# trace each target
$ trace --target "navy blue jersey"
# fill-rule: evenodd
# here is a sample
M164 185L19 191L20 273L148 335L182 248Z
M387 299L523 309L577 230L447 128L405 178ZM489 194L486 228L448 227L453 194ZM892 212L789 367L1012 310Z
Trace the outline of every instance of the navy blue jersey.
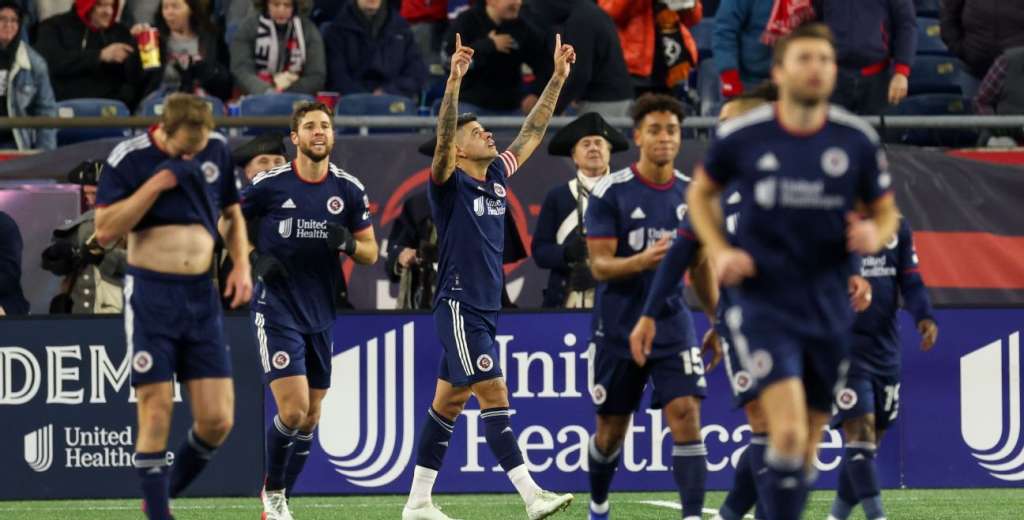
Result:
M428 194L432 216L437 229L439 249L438 283L434 301L435 307L443 298L451 299L481 311L498 311L501 307L502 286L504 278L502 257L505 237L506 181L515 173L517 166L515 155L509 151L505 151L489 164L484 181L475 179L457 167L443 185L431 181Z
M860 273L872 285L872 301L870 306L857 316L853 329L857 337L852 354L853 362L852 370L882 375L898 375L900 370L900 345L897 316L901 294L905 306L917 322L926 319L933 319L931 305L918 266L918 260L912 239L912 232L906 220L901 219L898 233L877 255L862 257Z
M775 116L773 105L766 105L720 125L706 156L705 167L711 179L723 187L733 183L741 198L734 243L751 255L755 263L756 275L745 280L738 295L749 305L756 318L784 324L795 332L813 336L830 335L849 330L853 319L847 296L847 281L853 267L846 246L846 216L858 201L870 203L883 196L891 183L877 135L871 127L843 109L831 106L825 124L813 133L799 134L786 130Z
M354 234L371 225L368 199L359 180L331 163L328 174L321 182L311 183L299 177L292 162L257 175L242 194L242 209L246 218L254 222L256 229L255 246L259 254L270 254L279 260L289 273L287 278L258 283L254 286L253 311L263 314L268 321L309 335L324 330L332 324L335 316L335 294L342 275L340 253L330 248L326 240L328 223L342 224Z
M202 174L202 178L196 176L178 184L175 188L162 192L133 230L140 230L156 226L172 224L203 224L213 236L217 237L216 222L221 209L238 202L239 196L234 181L234 167L225 136L212 131L207 146L189 162L194 163ZM104 164L97 191L97 207L105 207L128 197L157 172L157 167L172 157L159 148L152 139L151 132L122 142L115 147Z
M663 237L674 237L686 212L685 192L689 179L678 172L665 184L657 185L645 180L635 170L635 166L607 175L594 187L585 217L585 224L588 240L617 239L615 257L630 257L650 247ZM630 357L628 337L643 310L646 295L654 281L656 271L647 271L632 277L598 283L595 298L593 328L594 342L600 347L608 348L622 357ZM683 297L683 281L681 276L674 278L667 300L654 315L658 332L652 352L653 357L663 357L693 346L693 323Z

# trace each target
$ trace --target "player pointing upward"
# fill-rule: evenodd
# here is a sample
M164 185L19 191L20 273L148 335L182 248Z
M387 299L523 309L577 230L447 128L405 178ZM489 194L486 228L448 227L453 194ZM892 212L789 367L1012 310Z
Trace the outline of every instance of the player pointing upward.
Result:
M432 502L431 492L457 419L472 394L479 400L487 443L526 504L529 519L545 518L569 505L573 495L558 495L541 489L531 478L510 423L508 391L497 361L496 322L502 294L502 257L506 203L506 182L541 142L561 89L575 59L574 49L556 37L553 75L511 146L499 155L492 135L471 115L457 116L460 83L472 61L473 49L463 46L459 34L438 119L437 142L432 165L428 196L439 239L438 287L434 302L434 317L437 333L444 348L434 399L420 435L416 465L411 492L402 519L448 519Z

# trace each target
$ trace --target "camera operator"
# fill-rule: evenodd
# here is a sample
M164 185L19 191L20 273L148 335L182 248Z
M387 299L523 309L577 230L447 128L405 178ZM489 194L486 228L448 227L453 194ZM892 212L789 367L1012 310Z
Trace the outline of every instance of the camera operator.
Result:
M532 245L533 256L538 266L551 271L547 287L543 292L542 308L592 308L596 283L590 272L583 220L591 190L609 172L610 154L628 149L629 145L624 135L609 124L598 113L585 113L555 134L549 144L548 151L551 155L571 157L578 170L573 179L552 189L546 196L539 214Z
M126 266L126 252L123 239L108 248L102 248L94 238L94 209L96 190L103 161L85 161L69 172L67 182L81 186L83 215L53 231L51 245L42 252L42 268L63 277L60 292L50 301L50 314L66 314L120 313L123 308L123 289Z

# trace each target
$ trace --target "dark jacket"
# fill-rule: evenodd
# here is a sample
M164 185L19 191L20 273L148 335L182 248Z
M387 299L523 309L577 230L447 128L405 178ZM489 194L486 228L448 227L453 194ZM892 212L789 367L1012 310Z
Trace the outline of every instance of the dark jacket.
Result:
M0 211L0 305L7 316L28 314L29 305L24 296L21 285L21 262L23 243L17 224L8 214Z
M566 299L571 268L565 258L565 245L566 239L565 232L559 233L560 229L577 210L577 203L568 183L562 183L547 193L540 211L531 245L533 258L539 267L550 270L547 287L543 291L542 308L563 308ZM574 228L578 235L578 223Z
M103 48L112 43L123 43L135 46L135 42L128 29L116 22L106 29L95 31L86 26L73 7L69 12L49 18L39 25L33 47L47 60L52 86L57 100L80 98L104 98L121 100L132 110L140 97L141 89L142 71L137 51L133 53L121 64L100 62L100 54Z
M979 78L983 77L996 58L1008 48L1024 45L1024 3L1018 1L996 0L942 0L940 11L941 37L952 53L964 61L973 75Z
M393 9L383 6L386 18L376 37L372 36L367 22L354 1L345 4L334 21L324 26L323 35L327 58L328 89L343 94L370 93L379 88L389 94L418 98L425 83L428 72L407 22Z
M194 63L188 68L181 71L182 91L192 93L197 85L209 94L226 101L231 97L233 84L229 63L229 54L226 42L218 34L201 31L197 31L199 43L199 50L202 60ZM161 32L159 39L162 66L145 73L146 83L144 94L148 95L162 87L165 73L168 53L166 42L170 35Z
M836 39L837 65L849 69L860 69L890 61L894 62L895 71L909 76L917 46L917 26L913 0L862 0L854 2L846 0L815 0L813 3L818 19L828 25Z
M474 49L473 63L463 80L460 92L460 100L489 110L510 111L519 109L521 100L529 92L524 91L521 70L522 63L528 64L537 77L529 91L539 95L550 77L553 59L542 33L532 24L522 18L496 25L488 16L482 3L460 14L451 25L445 38L444 52L447 57L454 53L455 34L460 33L463 44ZM500 34L510 34L519 47L506 54L499 52L488 35L492 30Z
M619 101L633 98L634 91L615 24L607 13L590 0L546 0L531 4L532 10L529 16L540 27L547 40L544 55L546 61L551 64L554 47L554 36L556 32L562 34L562 42L574 46L577 59L560 94L555 112L560 114L572 101Z

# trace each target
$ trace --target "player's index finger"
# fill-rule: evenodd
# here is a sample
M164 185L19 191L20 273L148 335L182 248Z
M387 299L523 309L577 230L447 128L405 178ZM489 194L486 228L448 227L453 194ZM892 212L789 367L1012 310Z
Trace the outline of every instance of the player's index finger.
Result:
M455 40L455 45L457 50L462 48L461 34L460 33L456 33Z
M561 50L561 45L562 47L560 33L556 33L556 48L557 50Z

